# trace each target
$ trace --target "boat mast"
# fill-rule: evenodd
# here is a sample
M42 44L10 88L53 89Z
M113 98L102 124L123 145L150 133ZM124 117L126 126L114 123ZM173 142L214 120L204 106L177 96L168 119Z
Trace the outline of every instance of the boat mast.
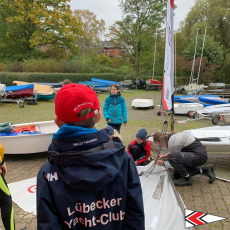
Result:
M198 36L198 32L199 28L197 28L196 42L194 56L192 67L191 74L190 78L189 85L193 83L194 71L195 62L196 56L197 41Z
M155 45L154 59L153 68L153 74L152 79L154 79L154 74L155 62L156 52L157 38L157 26L156 28L156 32Z
M176 88L177 84L176 77L176 32L175 34L175 71L174 69L175 73L175 83L174 83Z
M197 84L198 84L200 71L203 54L203 51L204 47L206 34L207 28L207 27L206 25L205 32L203 42L202 51L201 55L199 68L197 80Z

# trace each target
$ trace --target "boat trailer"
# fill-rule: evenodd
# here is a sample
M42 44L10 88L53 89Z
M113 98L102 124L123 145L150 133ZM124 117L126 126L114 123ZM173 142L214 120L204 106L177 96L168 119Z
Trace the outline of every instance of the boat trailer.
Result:
M2 97L1 95L0 102L11 103L17 103L19 108L24 108L24 102L26 101L30 101L26 104L31 105L37 105L37 94L35 91L35 97L19 98L14 98L16 99L10 98L12 99L6 97L10 95L10 91L9 93L4 92L4 94Z

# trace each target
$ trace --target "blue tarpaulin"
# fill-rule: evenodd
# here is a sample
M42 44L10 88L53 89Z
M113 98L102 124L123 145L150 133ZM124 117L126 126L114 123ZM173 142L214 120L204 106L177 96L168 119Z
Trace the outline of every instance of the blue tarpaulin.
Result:
M14 86L10 86L5 88L5 92L13 91L11 92L15 91L18 91L28 89L34 89L34 85L32 84L25 84L27 85Z
M187 95L185 96L174 96L174 102L187 103L199 103L204 105L205 107L218 104L224 104L228 103L228 102L220 100L212 99L210 98L216 98L220 96L214 95L199 95L197 98L199 102L197 102L186 100L186 98L196 97L192 95Z
M84 82L91 85L100 86L102 86L105 87L109 85L104 83L99 82L87 81Z
M209 98L201 97L203 98L199 98L200 101L205 103L214 104L228 104L228 102L220 100L214 100L216 99L213 100Z
M91 78L91 81L97 82L110 85L115 84L119 84L119 82L105 80L101 79Z

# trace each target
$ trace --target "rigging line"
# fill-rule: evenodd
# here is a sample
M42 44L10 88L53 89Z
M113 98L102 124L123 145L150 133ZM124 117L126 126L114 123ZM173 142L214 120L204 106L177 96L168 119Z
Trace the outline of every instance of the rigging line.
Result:
M197 80L197 84L198 84L200 72L201 64L203 56L203 52L204 48L205 40L207 28L207 27L206 25L205 32L205 33L203 41L202 51L201 55L199 68Z
M154 163L150 169L151 170L149 170L144 174L147 178L150 174L152 174L153 171L157 163L162 147L166 132L167 132L168 123L169 122L165 121L162 127L161 139L159 140L161 140L158 154L157 153L157 157Z
M155 45L154 59L153 68L153 74L152 79L154 79L154 74L155 64L156 52L157 38L157 26L156 28L156 32Z
M160 144L158 153L155 161L151 167L147 170L140 173L139 176L145 175L147 177L151 174L152 174L153 171L155 167L160 154L162 148L163 142L164 141L168 126L168 124L167 120L163 123L161 133Z
M196 55L197 41L198 36L198 32L199 28L197 28L196 42L194 55L192 67L190 78L189 85L193 83L194 75L194 70Z

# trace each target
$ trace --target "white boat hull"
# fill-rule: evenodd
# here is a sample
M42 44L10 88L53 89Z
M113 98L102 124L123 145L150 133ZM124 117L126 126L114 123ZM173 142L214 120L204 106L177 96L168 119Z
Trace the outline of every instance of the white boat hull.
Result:
M145 108L154 106L153 99L134 99L132 102L131 106L134 108L136 107Z
M21 124L13 125L14 127L18 127L28 125L35 125L36 129L42 132L39 134L29 135L23 134L16 136L0 136L0 141L5 150L5 154L29 154L34 153L45 152L47 151L49 146L52 141L53 134L58 131L58 126L53 122L55 121L46 121L44 122L38 122Z
M181 104L174 104L174 108L175 114L188 114L188 112L193 111L195 111L200 110L204 108L204 105L197 103L185 103Z
M190 84L184 87L184 90L188 93L193 93L198 92L204 90L204 88L205 88L209 87L204 85L205 84L198 85L195 83L191 83L193 84Z
M175 114L179 114L186 115L188 114L188 112L200 110L204 108L204 105L197 103L183 103L179 104L174 104L174 110ZM161 107L161 105L157 105L158 109L162 108Z
M207 152L230 152L230 126L212 126L214 127L210 127L197 129L188 130L184 131L192 135L197 138L211 138L216 137L220 139L220 141L206 141L205 139L200 142L206 147Z
M230 104L222 104L220 105L210 106L202 110L198 110L197 113L203 116L208 116L219 115L226 114L230 113Z

